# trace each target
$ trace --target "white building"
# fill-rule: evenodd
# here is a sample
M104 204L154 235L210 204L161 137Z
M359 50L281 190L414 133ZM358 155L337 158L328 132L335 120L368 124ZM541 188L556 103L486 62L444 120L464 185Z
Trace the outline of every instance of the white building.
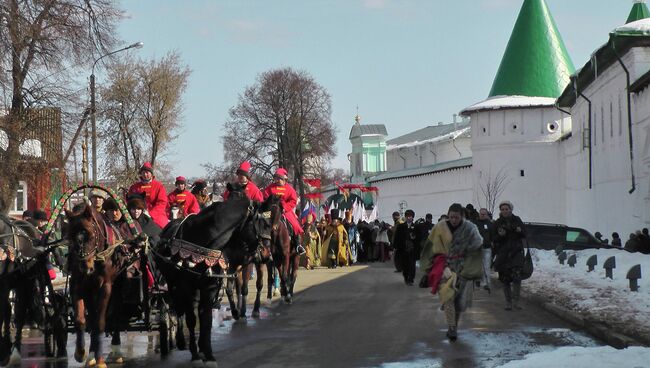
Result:
M516 213L525 221L564 223L609 235L616 230L624 240L627 234L650 224L650 56L650 19L638 19L649 16L646 4L636 0L627 25L612 31L608 41L577 74L544 0L525 0L516 23L488 98L461 111L461 116L470 119L455 124L428 127L386 142L386 172L365 177L366 185L379 187L379 218L388 219L393 211L405 206L414 209L419 217L430 211L435 217L446 210L451 203L486 205L485 184L500 178L504 191L496 200L508 199L514 203Z

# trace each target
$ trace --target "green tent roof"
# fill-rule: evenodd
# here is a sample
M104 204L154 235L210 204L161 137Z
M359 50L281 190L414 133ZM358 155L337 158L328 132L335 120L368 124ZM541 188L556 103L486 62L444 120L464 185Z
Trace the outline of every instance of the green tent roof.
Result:
M639 20L647 18L650 18L650 12L644 0L636 0L628 17L626 24Z
M508 96L517 95L535 97L558 97L563 91L575 69L553 19L544 0L524 0L523 4L493 84L488 97L503 95Z

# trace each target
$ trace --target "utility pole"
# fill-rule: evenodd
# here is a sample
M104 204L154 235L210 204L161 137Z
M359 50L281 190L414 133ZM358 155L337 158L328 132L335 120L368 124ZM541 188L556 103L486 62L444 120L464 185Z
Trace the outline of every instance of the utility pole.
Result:
M94 61L90 78L91 108L90 106L91 114L91 134L92 154L91 158L92 164L92 179L93 183L97 183L97 151L96 140L97 136L96 125L96 102L95 79L94 70L97 63L103 58L110 55L133 48L142 48L144 44L141 42L137 42L128 46L105 54L101 56Z
M90 78L91 105L91 135L92 139L91 143L92 147L92 179L93 183L97 183L97 147L96 140L97 136L96 127L96 109L95 78L94 71Z

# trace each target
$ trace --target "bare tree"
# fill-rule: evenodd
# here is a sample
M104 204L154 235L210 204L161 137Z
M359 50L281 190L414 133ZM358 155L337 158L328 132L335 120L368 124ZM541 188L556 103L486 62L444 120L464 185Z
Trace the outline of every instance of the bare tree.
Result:
M158 158L176 137L182 112L182 96L187 86L190 71L182 62L178 53L172 51L160 60L136 61L129 58L117 62L109 67L109 85L101 92L104 121L102 125L103 149L109 159L104 164L109 176L120 182L130 182L137 174L137 170L145 160L155 165Z
M6 115L0 123L5 136L0 153L0 212L5 212L9 209L15 195L19 180L28 166L19 148L28 139L28 133L34 130L34 119L30 118L30 111L47 106L56 106L63 109L76 107L72 102L79 92L70 81L76 79L71 76L82 67L88 68L95 55L105 52L115 44L115 24L123 15L113 0L5 0L0 3L0 83Z
M479 183L479 187L482 197L483 198L478 198L479 205L486 208L490 213L494 213L497 202L511 180L508 176L505 169L501 168L493 177L491 169L488 171L487 175L481 177Z
M247 87L239 99L238 104L230 109L230 119L225 125L225 134L223 140L227 168L233 168L245 159L251 161L254 172L259 176L269 178L276 166L283 166L293 173L293 184L298 187L299 195L305 194L302 179L307 171L314 171L313 166L332 158L335 153L334 148L336 131L331 121L331 100L327 91L305 72L286 68L261 73L255 85Z

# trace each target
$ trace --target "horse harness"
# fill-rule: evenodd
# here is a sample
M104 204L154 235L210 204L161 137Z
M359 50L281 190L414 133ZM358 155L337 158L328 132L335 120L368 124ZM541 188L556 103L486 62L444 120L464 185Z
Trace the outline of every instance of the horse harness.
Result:
M170 262L177 268L194 274L200 276L231 279L235 278L237 272L229 273L226 271L230 269L230 264L224 252L220 250L208 248L176 237L180 231L182 235L182 227L186 219L196 214L190 214L181 220L181 223L175 228L171 237L168 241L170 250L172 256L177 256L181 259L177 263ZM253 201L249 199L249 204L244 219L241 223L223 231L224 235L234 229L241 230L245 225L248 219L254 211ZM191 269L202 263L207 267L203 274ZM260 241L255 253L260 254L263 245ZM269 218L270 214L263 213L254 215L264 218ZM257 234L259 232L258 223L255 221L253 225ZM212 267L219 265L219 271L215 272ZM184 268L184 264L188 266ZM166 259L166 257L161 258Z
M124 271L138 260L136 253L131 251L127 245L134 246L133 240L131 241L121 239L119 232L112 224L108 224L104 221L104 230L107 236L103 236L99 222L93 215L92 218L93 239L95 239L95 246L87 253L81 246L77 255L80 260L88 261L93 257L95 262L104 262L111 257L119 250L127 258L117 272L118 275ZM141 234L134 240L138 242L144 241L145 245L144 249L146 252L146 244L148 244L146 234ZM104 249L100 251L100 237L104 237Z

